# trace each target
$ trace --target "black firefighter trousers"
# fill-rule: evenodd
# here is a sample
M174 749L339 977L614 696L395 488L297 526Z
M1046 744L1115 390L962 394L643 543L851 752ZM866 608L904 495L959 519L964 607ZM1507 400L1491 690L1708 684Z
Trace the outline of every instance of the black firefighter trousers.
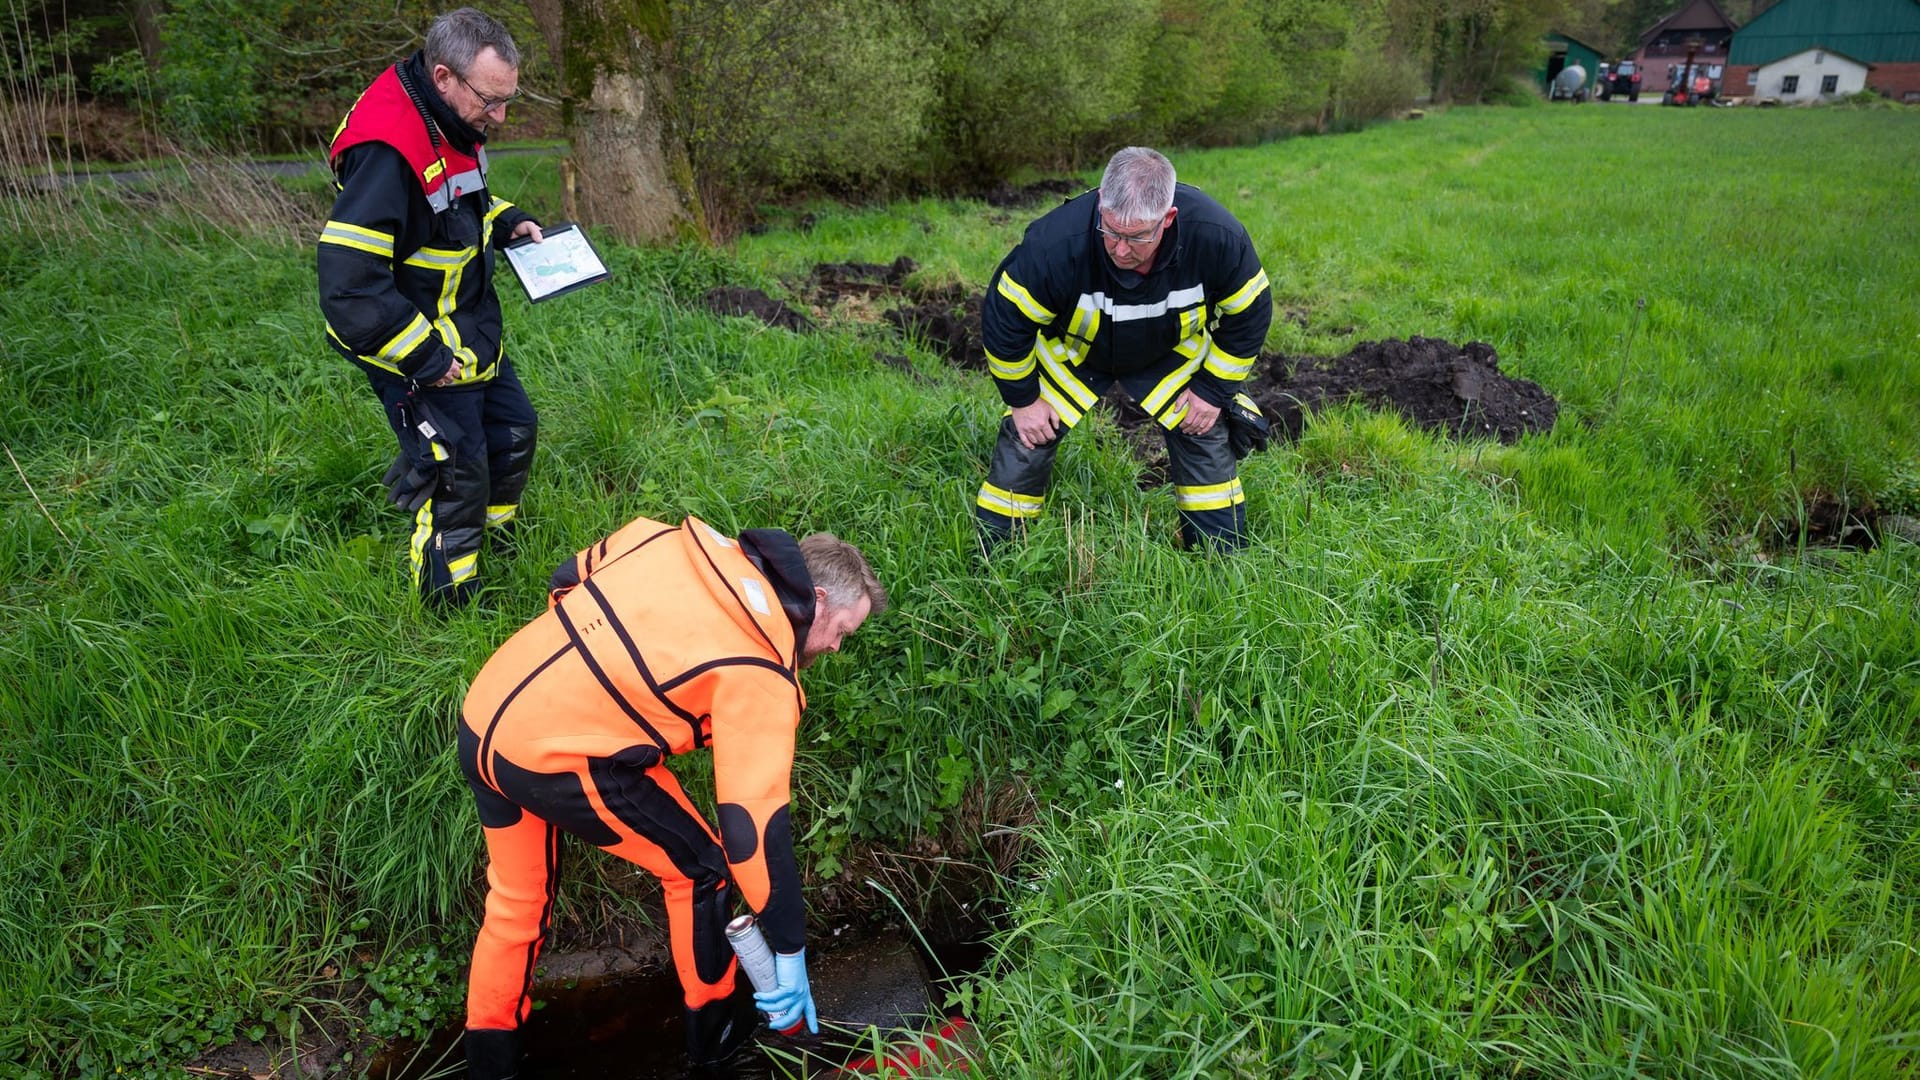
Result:
M1224 415L1203 435L1190 435L1156 417L1165 441L1183 543L1190 548L1241 550L1247 545L1245 501L1228 437L1228 426ZM1016 528L1040 513L1050 486L1056 454L1065 432L1050 442L1030 449L1021 445L1010 414L1002 419L987 476L977 496L975 513L983 547L989 554L1012 535ZM1116 379L1096 374L1085 381L1095 401ZM1148 384L1123 376L1116 381L1138 401ZM1169 406L1162 415L1175 421L1185 413Z
M369 374L369 381L398 440L401 453L436 478L432 496L417 510L409 548L414 583L425 601L462 604L478 589L478 557L486 531L506 529L516 518L536 445L537 416L508 359L501 357L494 378L474 384L409 391L405 381ZM424 417L439 437L429 440L417 426Z

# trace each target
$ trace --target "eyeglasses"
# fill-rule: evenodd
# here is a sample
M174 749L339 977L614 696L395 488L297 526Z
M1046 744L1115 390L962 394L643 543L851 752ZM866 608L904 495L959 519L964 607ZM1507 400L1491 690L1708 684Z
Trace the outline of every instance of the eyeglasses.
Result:
M1124 243L1131 247L1140 247L1153 243L1164 229L1166 223L1164 219L1146 234L1128 234L1109 229L1103 220L1096 220L1096 231L1114 243Z
M483 112L490 112L497 108L504 108L519 97L521 93L518 89L502 98L491 98L481 93L463 76L456 73L456 77L481 103Z

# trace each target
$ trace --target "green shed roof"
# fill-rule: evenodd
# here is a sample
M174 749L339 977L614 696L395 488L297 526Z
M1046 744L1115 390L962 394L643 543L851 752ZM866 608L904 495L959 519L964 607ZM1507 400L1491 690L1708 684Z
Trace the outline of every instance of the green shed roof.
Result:
M1602 59L1601 53L1577 39L1556 31L1546 34L1542 40L1564 46L1566 65L1580 65L1587 74L1587 84L1591 86L1597 83L1599 65ZM1549 83L1548 73L1549 62L1543 62L1534 72L1535 79L1544 87ZM1560 52L1559 48L1551 52Z
M1765 64L1809 48L1823 47L1869 63L1920 62L1920 0L1783 0L1734 33L1727 63L1742 65Z

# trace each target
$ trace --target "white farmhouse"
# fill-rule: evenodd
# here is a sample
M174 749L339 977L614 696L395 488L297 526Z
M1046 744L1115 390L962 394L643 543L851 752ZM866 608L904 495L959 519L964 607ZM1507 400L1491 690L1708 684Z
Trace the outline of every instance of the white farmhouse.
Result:
M1870 65L1824 47L1813 47L1785 56L1754 69L1748 77L1752 96L1759 98L1775 98L1785 103L1827 100L1857 92L1865 88Z

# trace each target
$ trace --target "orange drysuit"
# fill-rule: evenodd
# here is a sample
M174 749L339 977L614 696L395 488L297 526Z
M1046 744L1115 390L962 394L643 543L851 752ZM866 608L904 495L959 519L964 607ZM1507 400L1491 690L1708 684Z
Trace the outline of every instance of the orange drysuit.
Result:
M464 702L458 757L477 801L489 855L489 895L471 966L467 1019L469 1031L515 1031L528 1018L533 970L547 931L558 878L558 830L571 833L657 874L665 890L674 960L689 1011L727 998L733 991L735 960L725 936L732 878L775 951L792 953L805 945L804 914L787 813L795 733L804 703L796 669L814 612L813 586L793 537L778 530L751 530L732 540L691 516L679 527L639 518L557 570L549 610L514 635L481 669ZM720 827L717 836L663 763L666 756L711 747Z

